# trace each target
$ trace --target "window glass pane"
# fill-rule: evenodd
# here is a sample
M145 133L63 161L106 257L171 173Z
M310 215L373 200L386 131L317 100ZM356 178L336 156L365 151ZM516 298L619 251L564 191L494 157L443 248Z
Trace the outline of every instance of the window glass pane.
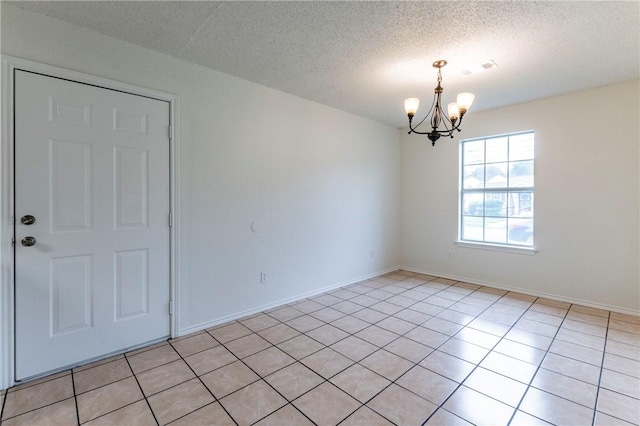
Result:
M463 149L464 163L465 165L472 164L484 163L484 140L480 140L476 141L465 142L463 145L464 151Z
M486 242L499 243L507 243L507 231L506 233L507 226L507 222L506 218L490 218L485 218L484 235L485 233L484 239Z
M497 164L486 165L485 176L486 181L485 184L486 188L507 188L507 163L497 163Z
M484 193L464 193L463 196L463 214L470 216L484 216Z
M508 137L503 137L501 138L494 138L486 140L486 163L503 162L508 160Z
M533 219L513 219L509 218L508 235L508 242L511 244L533 246Z
M509 152L509 161L528 160L534 159L534 133L527 133L525 134L515 135L510 137Z
M507 192L489 192L485 194L485 216L500 217L506 217L507 201Z
M531 192L510 192L509 195L509 208L508 215L512 217L527 218L533 218L533 202L534 194Z
M471 166L464 166L463 188L484 188L484 165L473 165Z
M526 161L520 161L509 163L509 187L533 187L534 164L532 160Z
M483 217L463 216L462 222L461 233L461 238L465 240L483 241Z

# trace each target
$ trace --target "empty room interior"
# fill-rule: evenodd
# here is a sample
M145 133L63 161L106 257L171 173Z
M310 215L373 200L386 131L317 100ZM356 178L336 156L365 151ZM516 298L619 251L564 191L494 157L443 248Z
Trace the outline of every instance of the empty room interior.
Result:
M285 2L281 1L0 1L1 107L0 186L0 425L547 425L640 425L640 2L634 1Z

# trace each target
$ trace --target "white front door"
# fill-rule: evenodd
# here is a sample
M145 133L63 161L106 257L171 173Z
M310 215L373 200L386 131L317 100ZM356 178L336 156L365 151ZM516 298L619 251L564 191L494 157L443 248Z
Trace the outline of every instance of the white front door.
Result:
M170 334L169 300L170 296L169 167L169 103L158 100L24 71L15 71L15 267L16 381L165 337Z

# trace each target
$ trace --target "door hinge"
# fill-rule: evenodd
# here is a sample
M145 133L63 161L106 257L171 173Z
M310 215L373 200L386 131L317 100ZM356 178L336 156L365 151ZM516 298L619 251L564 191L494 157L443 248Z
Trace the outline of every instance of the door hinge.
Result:
M12 238L11 243L12 243L12 247L15 247L15 238Z
M168 304L169 310L169 314L172 315L173 313L173 301L169 301L169 306Z
M172 213L169 213L168 217L168 221L169 227L172 227L173 225L173 220Z
M172 125L169 125L168 128L168 137L171 141L172 137Z

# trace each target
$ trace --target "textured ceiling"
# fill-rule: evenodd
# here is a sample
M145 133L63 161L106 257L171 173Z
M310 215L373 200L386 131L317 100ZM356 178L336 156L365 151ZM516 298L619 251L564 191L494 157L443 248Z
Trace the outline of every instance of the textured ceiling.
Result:
M230 2L186 1L132 2L110 1L62 2L56 1L7 3L84 27L232 75L398 127L405 126L406 120L402 104L405 97L420 97L424 105L431 102L436 74L430 63L441 58L450 62L443 70L444 102L450 102L461 90L476 93L476 102L471 110L483 110L638 78L640 74L640 2L496 1L354 2ZM489 61L499 64L496 69L466 76L461 71Z

